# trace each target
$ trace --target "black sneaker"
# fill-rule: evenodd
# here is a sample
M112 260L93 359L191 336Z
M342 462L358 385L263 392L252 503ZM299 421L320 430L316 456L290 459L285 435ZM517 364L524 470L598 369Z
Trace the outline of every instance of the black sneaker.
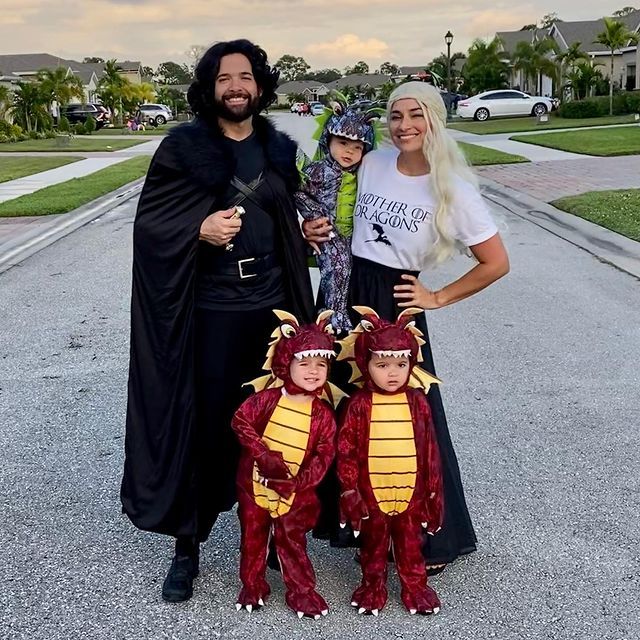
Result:
M163 584L162 591L163 600L170 602L182 602L191 598L193 591L193 580L198 576L199 570L199 560L198 556L179 556L175 555L173 559L171 566Z

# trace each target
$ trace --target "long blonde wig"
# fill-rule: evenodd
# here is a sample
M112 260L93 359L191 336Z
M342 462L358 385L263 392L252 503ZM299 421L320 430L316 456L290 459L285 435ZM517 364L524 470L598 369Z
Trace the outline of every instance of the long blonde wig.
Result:
M467 248L454 240L448 232L447 223L451 206L454 201L456 177L464 180L477 189L477 181L458 145L446 130L447 111L439 91L432 85L417 81L411 81L398 86L390 95L387 108L387 123L391 124L391 112L396 101L409 98L417 101L428 124L428 128L423 145L423 153L428 163L436 200L436 210L434 214L434 224L437 240L429 260L434 264L440 263L459 253L469 253Z

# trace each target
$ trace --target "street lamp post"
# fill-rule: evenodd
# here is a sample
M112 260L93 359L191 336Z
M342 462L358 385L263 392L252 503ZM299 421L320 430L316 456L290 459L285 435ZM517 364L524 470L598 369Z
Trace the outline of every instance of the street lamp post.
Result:
M454 36L449 29L445 35L445 42L447 46L447 90L450 95L451 92L451 46Z

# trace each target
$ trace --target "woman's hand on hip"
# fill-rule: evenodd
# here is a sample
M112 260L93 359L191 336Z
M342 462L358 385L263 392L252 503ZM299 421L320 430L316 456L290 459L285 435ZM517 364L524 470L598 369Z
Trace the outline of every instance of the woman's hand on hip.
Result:
M394 286L394 296L399 307L419 307L423 309L436 309L443 306L438 299L438 293L426 288L415 276L404 274L400 277L408 283Z
M209 243L215 246L223 246L229 243L237 234L240 231L242 224L241 218L235 216L236 208L232 207L231 209L217 211L207 216L201 225L200 230L199 239Z

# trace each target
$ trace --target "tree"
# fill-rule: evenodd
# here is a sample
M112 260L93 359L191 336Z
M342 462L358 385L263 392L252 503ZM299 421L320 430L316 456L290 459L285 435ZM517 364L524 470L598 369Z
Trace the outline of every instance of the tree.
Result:
M609 94L609 115L613 115L613 95L614 73L614 52L632 43L637 45L639 39L638 34L629 30L625 24L616 20L605 17L604 22L605 27L604 31L598 34L594 42L606 46L610 51Z
M297 80L301 79L306 74L310 67L302 57L297 57L289 54L285 54L274 65L280 72L280 78L285 82Z
M540 24L540 28L544 29L548 29L557 22L563 22L557 15L557 13L553 12L552 13L546 14L541 18Z
M112 113L117 115L118 123L122 125L122 105L125 98L126 86L130 84L129 80L120 75L121 69L114 58L106 62L103 75L98 84L97 91L98 96L104 106L110 108Z
M152 67L148 66L141 66L140 73L143 78L153 78L154 74L154 71Z
M349 75L362 74L369 74L369 67L366 62L362 61L358 61L353 67L345 67L345 76Z
M627 6L619 10L615 11L611 14L615 17L624 17L633 13L639 9L634 8L636 7Z
M174 88L163 86L156 91L156 99L159 103L172 107L176 115L179 113L187 111L187 102L183 93L179 90Z
M503 44L500 38L496 37L489 42L476 38L469 49L467 60L461 73L464 79L464 87L467 92L474 94L487 90L504 88L508 86L508 64L502 59L504 55L500 52Z
M584 60L588 60L588 55L580 49L581 45L581 42L574 42L569 46L567 50L557 55L556 60L559 65L559 73L560 83L564 88L565 80L569 80L568 74L573 71L576 64L577 63ZM565 92L561 92L562 95Z
M602 72L595 67L601 66L601 63L597 63L591 60L580 60L567 72L566 76L574 98L578 100L583 97L587 97L592 94L592 89L597 86L598 82L602 80Z
M18 87L14 92L12 105L8 110L16 124L20 126L28 132L48 129L51 125L51 120L46 108L46 98L42 93L40 84L37 82L18 82Z
M198 63L206 51L207 51L208 47L202 45L194 44L196 45L191 45L189 49L186 54L192 61L189 68L192 76L195 76L195 69Z
M287 94L287 100L290 106L295 103L302 102L306 102L306 96L302 93L289 93L291 94Z
M167 61L160 64L157 69L155 75L158 79L158 82L162 84L174 85L179 84L190 84L193 79L192 73L186 64L181 65L172 61Z
M379 74L392 76L397 75L401 72L398 66L390 62L384 62L380 67Z
M86 57L83 59L83 63L87 64L88 63L99 64L97 63L104 64L105 60L99 57Z
M156 96L156 92L152 84L149 83L135 84L128 81L122 86L122 108L124 112L134 113L138 108L142 104L154 101Z
M7 110L11 102L10 92L7 86L0 85L0 120L4 119Z
M441 79L445 86L447 86L448 71L449 69L447 55L442 53L432 60L430 64L425 69ZM454 88L459 84L459 75L456 70L454 64L456 60L466 58L465 54L461 52L454 52L451 56L451 87Z
M58 67L54 69L43 69L39 71L37 77L40 84L42 95L46 101L46 105L49 111L51 111L52 103L56 102L58 106L63 106L68 104L74 97L82 100L84 97L84 91L82 81L75 75L68 73L68 69L62 67Z
M315 71L309 72L300 78L302 80L310 80L317 81L323 83L328 83L338 79L342 77L341 73L338 69L332 68L328 68Z

